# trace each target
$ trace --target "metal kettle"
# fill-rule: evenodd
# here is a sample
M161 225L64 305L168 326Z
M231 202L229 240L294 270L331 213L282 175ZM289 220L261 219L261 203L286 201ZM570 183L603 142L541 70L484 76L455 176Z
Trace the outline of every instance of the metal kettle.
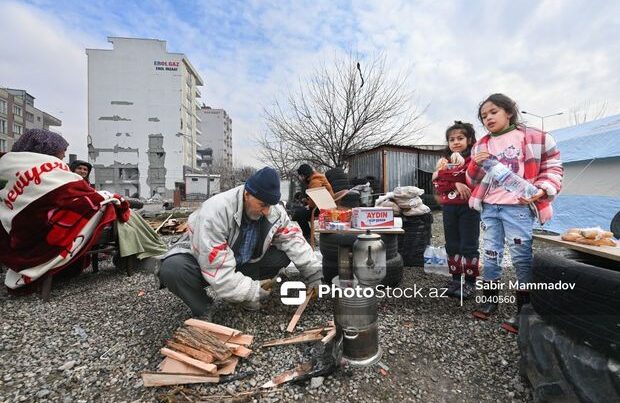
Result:
M359 234L353 246L353 266L355 275L362 286L376 286L386 277L386 248L384 243L381 239L380 235L371 233L369 230L364 234Z

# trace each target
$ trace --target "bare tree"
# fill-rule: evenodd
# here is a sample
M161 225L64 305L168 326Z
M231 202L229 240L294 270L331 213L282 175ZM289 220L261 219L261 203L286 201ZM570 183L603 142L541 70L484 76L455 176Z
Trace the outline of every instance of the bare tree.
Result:
M261 155L263 162L275 166L284 177L301 161L306 161L318 168L345 167L347 158L355 153L384 144L411 144L416 140L418 131L417 122L421 115L413 103L412 94L406 90L407 75L402 74L389 78L386 69L386 60L384 56L377 56L361 65L350 55L344 58L336 59L330 68L324 65L314 71L309 79L299 85L299 89L290 93L284 103L276 100L275 105L269 109L265 108L264 113L268 130L258 141L262 148Z
M589 100L576 105L569 109L569 121L571 125L576 125L601 118L606 116L608 103L606 101L595 103L593 103Z
M227 164L220 160L218 160L205 170L211 174L216 174L220 175L220 185L221 191L228 190L243 183L252 175L256 172L256 168L248 166L234 166L231 168L229 164Z

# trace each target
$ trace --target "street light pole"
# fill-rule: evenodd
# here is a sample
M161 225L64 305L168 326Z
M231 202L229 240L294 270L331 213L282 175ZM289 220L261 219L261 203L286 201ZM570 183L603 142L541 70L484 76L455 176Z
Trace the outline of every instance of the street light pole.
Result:
M528 112L523 110L523 111L520 112L523 114L528 114L541 119L541 129L544 133L544 119L549 117L558 116L563 114L563 112L560 112L552 114L542 116L534 113Z

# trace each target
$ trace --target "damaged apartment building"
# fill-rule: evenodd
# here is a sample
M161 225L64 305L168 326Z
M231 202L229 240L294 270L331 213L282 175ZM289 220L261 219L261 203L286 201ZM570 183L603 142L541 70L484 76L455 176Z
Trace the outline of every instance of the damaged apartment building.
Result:
M183 53L169 53L166 49L166 42L161 40L111 37L107 40L112 44L112 49L87 49L88 63L88 159L93 165L93 174L90 178L97 189L108 190L126 196L152 197L157 194L165 198L171 197L174 190L184 185L185 174L199 172L197 161L197 137L200 133L198 112L200 93L197 87L203 85L202 79Z

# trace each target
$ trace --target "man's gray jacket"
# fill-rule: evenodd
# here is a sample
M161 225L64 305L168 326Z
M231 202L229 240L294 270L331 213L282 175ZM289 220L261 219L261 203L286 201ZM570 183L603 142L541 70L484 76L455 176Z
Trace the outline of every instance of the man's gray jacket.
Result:
M244 187L243 185L214 196L203 203L200 209L190 215L188 221L188 230L184 237L172 247L166 256L181 253L190 253L196 258L204 278L219 297L233 302L258 301L260 282L252 279L235 270L236 264L234 253L231 248L235 243L241 232L241 223L244 212L243 199ZM308 282L314 282L322 277L321 265L310 246L305 240L297 223L291 221L281 205L271 206L269 214L262 222L258 243L262 244L260 256L250 261L250 263L260 260L271 245L284 252L300 271Z

